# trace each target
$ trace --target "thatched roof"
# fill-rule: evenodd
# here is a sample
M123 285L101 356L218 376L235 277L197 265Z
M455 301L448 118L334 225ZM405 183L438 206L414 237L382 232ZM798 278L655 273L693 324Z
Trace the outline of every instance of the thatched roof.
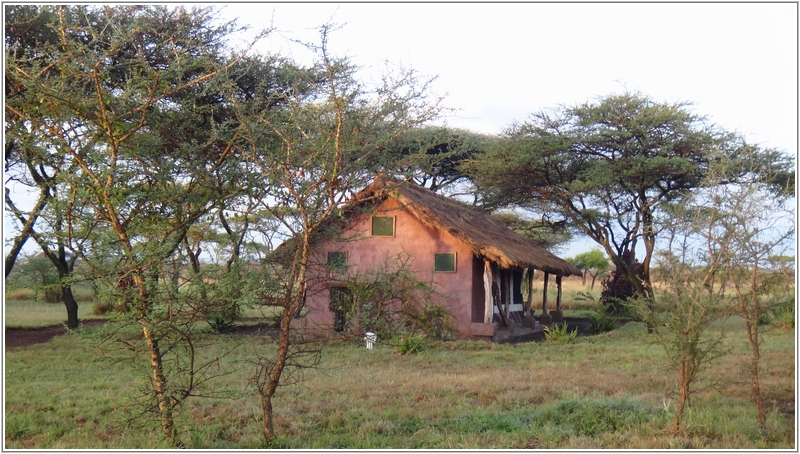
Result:
M423 187L380 175L370 185L358 193L350 206L372 201L381 201L393 196L425 226L446 231L471 248L474 254L498 264L503 268L517 267L522 268L532 268L560 276L581 275L581 271L569 263L551 253L532 241L523 237L512 230L501 221L486 213L480 211L457 200L437 194Z

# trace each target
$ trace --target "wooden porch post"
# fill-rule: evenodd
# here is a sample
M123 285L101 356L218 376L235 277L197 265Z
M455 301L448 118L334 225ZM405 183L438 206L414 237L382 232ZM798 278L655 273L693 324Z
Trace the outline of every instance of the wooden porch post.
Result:
M506 321L510 320L510 306L513 302L511 296L511 278L512 273L510 269L508 270L501 271L501 281L503 285L504 289L504 299L504 308L503 308Z
M549 273L545 271L544 277L543 296L543 300L542 304L543 314L539 318L540 323L543 325L550 325L552 322L552 316L548 312L547 304L548 300L548 289Z
M561 309L562 295L562 276L557 274L556 279L557 291L556 310L551 312L552 321L556 323L560 323L564 321L563 314Z
M562 276L558 275L556 278L557 292L556 311L561 311L562 295Z
M548 313L547 302L548 304L548 292L547 294L548 287L549 273L545 272L544 276L543 293L543 301L542 303L543 315L547 315Z
M533 286L534 268L528 267L525 274L527 279L528 293L527 300L524 304L524 316L522 322L522 326L528 328L535 328L535 320L532 315L532 300Z
M532 305L533 281L534 272L533 268L527 268L528 289L528 293L525 310L524 314L526 317L531 315Z
M491 262L488 260L484 260L484 277L485 303L484 323L492 323L494 302L493 303L492 290L492 275Z

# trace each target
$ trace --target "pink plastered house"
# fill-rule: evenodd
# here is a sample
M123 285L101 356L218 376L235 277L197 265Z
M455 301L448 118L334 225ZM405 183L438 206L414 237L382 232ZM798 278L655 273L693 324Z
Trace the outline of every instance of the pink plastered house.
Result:
M497 329L509 329L516 323L530 322L531 298L523 301L522 285L533 286L534 269L543 272L546 286L550 274L555 275L560 294L561 276L580 275L580 270L511 230L500 220L454 199L440 195L420 186L379 175L372 184L357 194L345 209L345 241L328 240L316 247L315 262L320 263L338 261L346 264L349 272L359 272L380 266L393 257L406 256L411 258L411 268L420 279L434 282L441 302L445 305L461 338L492 338ZM300 324L305 331L340 331L347 315L336 310L332 300L337 298L341 290L335 281L320 275L308 289L305 306L307 311ZM557 321L561 315L559 298L556 310L548 314L546 296L542 303L544 317ZM326 273L325 267L318 267L319 273Z

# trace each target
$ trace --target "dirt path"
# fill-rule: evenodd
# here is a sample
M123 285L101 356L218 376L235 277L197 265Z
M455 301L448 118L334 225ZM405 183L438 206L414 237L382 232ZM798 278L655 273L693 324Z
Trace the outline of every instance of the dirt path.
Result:
M54 325L38 328L5 328L5 335L4 340L6 349L13 348L24 347L35 344L47 342L54 337L60 335L67 333L67 328L63 325ZM86 320L81 322L83 326L96 326L105 323L105 320Z

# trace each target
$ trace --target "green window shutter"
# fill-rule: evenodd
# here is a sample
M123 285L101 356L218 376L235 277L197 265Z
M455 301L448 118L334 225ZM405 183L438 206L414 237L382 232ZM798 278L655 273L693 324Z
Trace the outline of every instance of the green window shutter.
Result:
M385 217L379 216L372 216L372 236L394 236L394 217L389 216Z
M332 270L338 270L342 269L346 266L347 258L347 252L327 252L327 267Z
M456 253L436 253L434 259L434 271L449 272L456 272Z

